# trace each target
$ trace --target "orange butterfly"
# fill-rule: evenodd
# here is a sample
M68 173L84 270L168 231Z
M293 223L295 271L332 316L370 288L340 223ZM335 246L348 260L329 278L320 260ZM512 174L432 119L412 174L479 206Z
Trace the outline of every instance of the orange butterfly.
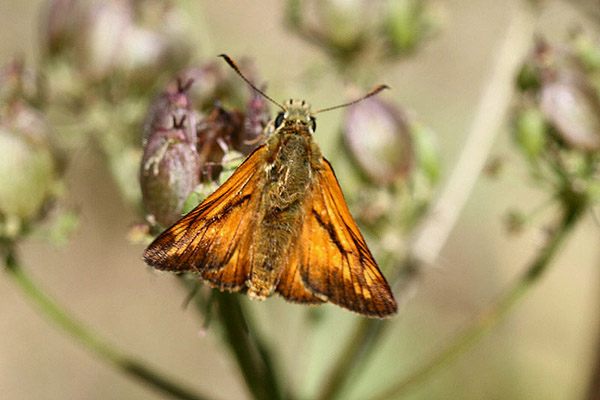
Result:
M317 126L309 105L303 101L291 100L281 105L262 92L243 76L236 64L227 55L221 55L236 72L254 89L283 109L266 127L266 142L255 150L223 185L193 210L157 237L144 252L144 260L154 268L176 272L195 272L217 289L233 291L245 290L252 299L264 299L276 292L289 301L307 304L318 304L328 301L355 312L371 317L387 317L396 313L397 306L389 286L378 267L349 211L331 165L324 159L312 136ZM374 95L385 88L382 84L362 98L350 103L317 111L318 112L349 105Z

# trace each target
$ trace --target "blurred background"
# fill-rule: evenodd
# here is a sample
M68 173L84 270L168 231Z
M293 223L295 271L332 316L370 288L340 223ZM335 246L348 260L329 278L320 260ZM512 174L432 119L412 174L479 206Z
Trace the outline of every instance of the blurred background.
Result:
M66 203L80 214L80 227L65 245L58 247L32 237L19 246L25 269L61 304L105 338L216 399L249 399L238 370L220 339L192 310L181 308L187 295L173 276L152 271L141 260L144 244L132 244L126 239L133 223L140 222L140 216L124 199L96 145L80 146L71 156L65 173ZM591 215L582 221L554 261L551 269L510 317L465 355L409 394L406 399L584 399L588 391L600 336L600 230ZM520 273L542 244L543 219L517 235L508 235L505 223L506 212L516 207L530 210L547 198L529 181L526 165L511 141L508 121L496 140L491 157L506 162L496 178L480 177L435 267L428 273L379 346L356 386L342 398L361 399L414 368L505 289ZM445 0L440 30L414 53L386 67L368 83L387 83L392 89L379 96L401 106L436 132L441 160L441 182L447 177L462 147L515 2L487 0ZM181 3L194 59L211 60L223 52L237 59L251 57L274 99L303 98L317 109L346 101L346 85L322 51L284 27L284 2L270 0L259 3L226 0ZM41 317L6 275L0 273L0 392L5 399L87 399L132 398L157 399L165 397L104 364ZM290 304L275 296L264 303L247 303L262 332L276 350L276 360L289 384L306 399L315 395L357 316L327 304L325 317L312 325L303 307ZM39 62L43 0L7 1L0 1L0 65L17 56L33 67ZM550 41L563 42L572 29L583 28L598 37L598 6L548 0L540 11L538 31ZM337 167L335 157L342 111L333 111L319 116L316 140L334 166L344 188L344 166Z

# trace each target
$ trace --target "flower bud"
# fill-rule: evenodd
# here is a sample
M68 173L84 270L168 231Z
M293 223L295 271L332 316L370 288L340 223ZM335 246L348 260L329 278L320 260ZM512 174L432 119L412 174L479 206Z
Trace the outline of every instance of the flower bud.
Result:
M514 128L515 138L519 147L530 159L534 159L542 152L546 145L547 141L548 127L543 114L536 107L530 107L520 111L520 112L516 119Z
M382 4L380 1L358 0L319 0L317 3L317 25L316 30L319 36L323 38L327 44L337 50L347 53L361 49L376 29L382 12Z
M582 30L578 30L573 33L571 40L575 55L587 71L596 72L600 70L600 48L591 35L587 34Z
M122 52L120 56L119 68L128 74L129 77L134 78L136 82L145 83L150 83L165 70L173 71L177 71L187 62L191 50L189 44L184 40L182 35L175 31L166 31L156 30L145 27L134 26L129 29L124 38ZM167 16L164 17L168 20Z
M435 8L427 2L423 0L402 0L387 2L385 28L389 41L395 53L405 53L411 51L427 37L433 33L441 22L442 17L441 8Z
M348 107L346 112L344 124L344 138L352 154L369 179L379 185L387 185L407 175L412 164L413 156L412 142L408 125L404 113L398 108L377 98L367 100Z
M542 85L540 96L540 108L545 117L553 126L558 136L568 145L576 149L591 151L597 151L600 147L600 101L597 93L584 76L575 70L562 70L557 73L557 76L547 79Z
M157 129L149 135L145 145L140 172L140 181L142 190L143 202L147 210L161 226L165 227L170 225L181 217L184 204L187 198L199 182L200 159L195 147L189 140L187 133L190 129L185 119L181 121L173 121L170 127Z
M529 90L539 90L541 83L541 77L535 63L529 60L524 63L519 72L517 78L516 82L518 87L520 91L525 92Z
M523 64L517 76L516 85L521 92L530 92L537 93L541 87L542 80L550 74L556 59L555 54L555 49L542 37L536 38L534 49Z
M0 215L6 218L16 218L22 222L27 222L39 216L47 202L55 197L60 187L58 178L59 172L59 163L50 141L50 128L40 113L22 103L16 103L0 118Z
M129 3L125 1L109 1L105 2L93 1L86 4L81 13L76 14L77 20L73 23L82 30L77 38L76 57L81 71L89 78L93 80L100 80L110 76L117 71L120 59L124 37L131 28L133 15L133 11Z
M416 123L412 123L410 129L411 130L416 162L416 168L424 173L424 175L430 183L436 183L440 177L441 171L441 165L438 142L434 131L427 127Z
M143 146L154 132L172 124L173 120L180 121L184 119L187 121L186 125L190 130L186 134L190 143L196 142L196 122L199 116L196 112L192 111L190 98L188 92L195 82L191 79L184 81L179 78L176 82L172 82L168 85L166 90L155 99L150 107L144 122L143 135Z

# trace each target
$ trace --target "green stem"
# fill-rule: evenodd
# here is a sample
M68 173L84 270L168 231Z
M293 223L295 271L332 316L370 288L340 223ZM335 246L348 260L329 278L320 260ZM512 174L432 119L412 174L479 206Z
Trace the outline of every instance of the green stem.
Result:
M386 320L372 320L363 318L356 327L350 339L335 366L330 372L324 386L318 399L323 400L332 400L339 397L346 382L352 374L356 374L362 366L366 365L365 361L370 354L371 349L377 341L388 325Z
M238 364L240 370L249 389L256 400L279 400L283 398L280 386L271 357L266 345L257 335L257 331L243 307L237 294L217 292L215 298L218 308L218 317L224 330L225 338Z
M280 383L271 354L265 343L258 334L257 329L241 303L239 294L223 292L214 289L212 293L212 304L216 305L216 310L207 309L207 302L199 296L194 296L194 303L199 312L206 318L216 317L215 321L219 323L223 333L224 340L236 362L251 395L257 400L279 400L284 398L288 399L293 398L289 395L283 396ZM189 289L189 282L183 282Z
M192 390L152 369L139 361L118 350L112 345L104 341L88 328L69 314L48 296L35 284L21 267L15 252L13 243L6 245L6 270L27 298L49 319L100 358L117 368L168 395L174 398L189 400L207 400L207 397Z
M545 247L541 249L538 255L521 277L501 298L479 314L469 326L455 336L446 347L437 353L408 376L369 400L380 400L399 397L420 384L447 365L470 348L505 318L523 296L541 277L548 267L552 258L582 215L585 208L583 205L573 205L567 209L560 222L558 227L549 239Z

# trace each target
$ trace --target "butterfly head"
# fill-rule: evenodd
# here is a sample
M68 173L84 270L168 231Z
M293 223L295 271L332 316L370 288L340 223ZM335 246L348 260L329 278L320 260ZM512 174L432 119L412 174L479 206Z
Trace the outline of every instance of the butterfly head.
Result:
M276 117L273 123L273 128L277 130L285 126L298 126L305 127L312 135L316 129L316 121L312 114L310 104L303 100L289 99L283 105L283 109Z

